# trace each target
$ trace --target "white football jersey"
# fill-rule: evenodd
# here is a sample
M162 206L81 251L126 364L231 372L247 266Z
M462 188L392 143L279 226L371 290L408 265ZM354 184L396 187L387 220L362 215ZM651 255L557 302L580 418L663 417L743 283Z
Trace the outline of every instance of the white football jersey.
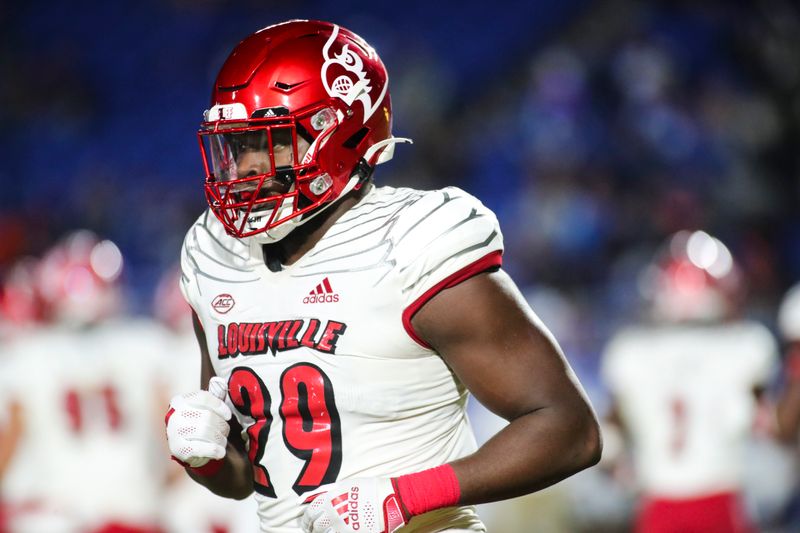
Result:
M252 240L238 240L227 235L213 215L206 211L189 231L182 250L182 290L203 324L215 373L229 381L229 400L244 432L253 466L262 530L279 533L299 532L300 495L328 482L353 477L396 476L436 466L474 452L476 445L465 411L468 393L438 354L416 337L409 323L414 312L437 292L472 275L500 264L502 237L495 216L476 199L456 187L431 192L383 187L373 189L355 206L345 213L303 258L275 273L266 268L261 247ZM404 531L441 531L453 529L484 531L472 507L453 507L414 518Z
M2 387L7 401L18 401L23 409L24 431L2 486L2 498L11 505L48 513L74 525L79 530L88 530L110 521L151 527L157 520L159 500L167 454L160 417L166 399L158 396L158 378L162 370L159 361L164 345L160 328L147 321L118 321L80 331L55 327L38 329L30 337L16 339L9 363L3 369Z
M753 425L756 403L753 390L768 381L777 364L777 344L766 328L751 321L713 326L636 327L623 330L611 340L604 353L603 376L613 395L632 441L635 466L640 483L645 493L666 497L691 497L718 491L740 490L745 446Z

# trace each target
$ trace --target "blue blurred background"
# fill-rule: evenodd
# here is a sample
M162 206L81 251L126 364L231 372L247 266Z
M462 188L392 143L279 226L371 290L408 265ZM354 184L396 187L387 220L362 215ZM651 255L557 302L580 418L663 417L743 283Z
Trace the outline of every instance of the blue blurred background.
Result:
M800 219L797 139L800 120L800 20L791 2L510 1L492 7L483 2L292 2L201 0L94 2L6 2L0 12L3 44L0 50L0 180L4 186L0 202L0 273L22 255L38 255L69 229L86 227L118 242L126 259L125 280L133 312L148 312L152 290L161 272L176 261L183 232L204 207L201 163L195 135L215 74L231 48L244 36L265 25L293 17L330 19L355 30L375 46L390 71L396 134L415 138L415 146L399 148L396 161L377 172L376 182L430 188L456 184L477 195L498 214L507 239L506 266L521 286L557 289L580 319L578 350L572 355L590 365L601 337L631 310L635 292L625 276L654 245L679 228L703 228L727 242L750 278L750 312L769 321L781 292L800 275Z
M636 312L637 293L633 275L667 236L680 229L704 229L727 243L749 279L748 315L774 327L776 306L786 289L800 278L800 9L790 0L732 1L604 1L410 2L207 0L93 2L36 0L4 3L0 9L0 184L0 276L22 255L40 255L70 229L89 228L119 244L126 261L124 281L131 313L149 314L154 287L162 273L176 263L184 232L205 207L201 161L195 135L217 70L234 44L260 27L290 18L316 18L334 21L360 34L378 50L391 75L395 135L414 138L414 146L399 146L395 160L377 171L376 183L431 188L455 184L478 196L498 214L506 239L505 266L557 336L601 412L605 396L597 375L599 352L612 331Z

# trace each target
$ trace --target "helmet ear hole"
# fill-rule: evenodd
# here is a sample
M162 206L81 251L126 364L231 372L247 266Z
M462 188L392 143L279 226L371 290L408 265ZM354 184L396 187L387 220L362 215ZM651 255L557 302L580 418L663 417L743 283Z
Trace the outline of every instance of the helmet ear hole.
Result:
M370 128L366 127L363 127L354 134L347 139L343 144L344 147L350 149L356 149L368 134L370 132Z

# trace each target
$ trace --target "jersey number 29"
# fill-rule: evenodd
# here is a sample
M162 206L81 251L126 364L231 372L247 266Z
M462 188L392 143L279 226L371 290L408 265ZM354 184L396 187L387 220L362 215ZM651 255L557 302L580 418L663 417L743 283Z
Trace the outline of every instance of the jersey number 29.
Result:
M283 422L283 440L289 451L305 463L292 488L298 495L336 480L341 466L342 459L340 422L330 379L319 367L308 363L298 363L286 369L280 377L280 415ZM237 367L232 372L228 384L231 401L237 410L255 422L246 429L249 439L248 456L253 467L255 491L265 496L276 497L275 489L270 480L268 471L261 463L272 422L271 410L272 396L259 376L251 368Z

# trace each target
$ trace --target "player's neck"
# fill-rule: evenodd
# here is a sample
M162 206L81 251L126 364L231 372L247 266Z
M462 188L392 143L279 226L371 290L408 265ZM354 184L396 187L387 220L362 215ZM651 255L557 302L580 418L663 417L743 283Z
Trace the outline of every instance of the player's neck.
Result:
M339 218L346 212L359 202L372 187L372 183L368 182L361 189L352 192L337 202L333 206L294 230L279 242L263 246L265 262L271 270L279 270L280 265L292 265L312 249Z

